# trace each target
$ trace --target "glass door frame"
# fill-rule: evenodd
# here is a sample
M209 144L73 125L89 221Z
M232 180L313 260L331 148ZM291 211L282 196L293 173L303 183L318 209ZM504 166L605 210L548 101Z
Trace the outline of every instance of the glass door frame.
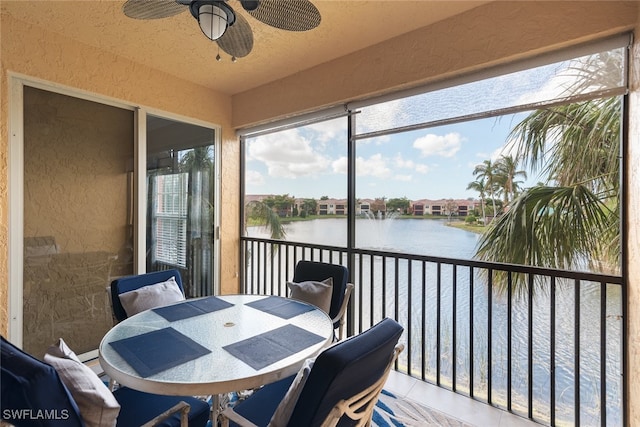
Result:
M8 214L7 233L8 255L8 339L21 348L23 340L23 300L24 232L24 90L26 86L132 111L134 115L134 219L134 274L144 273L146 269L146 222L147 196L146 179L147 153L147 114L208 128L214 132L214 245L213 257L214 273L214 294L218 294L220 289L220 245L219 232L221 211L220 207L221 129L219 125L166 112L136 105L104 96L100 96L72 88L36 79L18 73L8 72L9 94L8 164ZM84 355L86 360L97 356L97 349Z

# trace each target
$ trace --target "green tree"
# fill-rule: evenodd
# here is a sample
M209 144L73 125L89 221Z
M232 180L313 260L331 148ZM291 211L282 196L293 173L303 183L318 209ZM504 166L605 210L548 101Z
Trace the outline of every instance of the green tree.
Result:
M187 171L200 170L213 169L213 146L204 146L202 147L196 147L188 151L185 155L180 158L179 165L181 171Z
M370 211L374 213L376 216L380 214L380 215L384 215L386 212L386 197L379 197L381 198L376 198L370 205Z
M456 201L452 199L446 199L444 203L444 210L448 218L448 222L450 223L451 221L451 217L458 214L458 205Z
M286 217L291 215L293 209L292 208L296 200L288 194L283 195L278 195L270 196L264 199L263 202L277 212L278 215L282 217Z
M502 188L504 206L508 206L510 201L512 201L518 193L520 188L519 185L523 182L516 179L520 177L526 179L527 175L526 171L518 169L518 159L512 155L502 155L495 164L497 177L496 180Z
M485 194L486 187L485 182L483 177L481 179L471 182L467 186L467 190L473 190L478 192L480 197L481 205L482 222L484 225L486 217L485 206L486 192Z
M245 212L247 219L251 219L266 227L269 230L271 238L276 240L283 239L286 234L282 223L278 214L273 208L263 201L254 200L247 203L245 207ZM247 222L245 219L245 225Z
M317 206L318 204L316 200L312 198L313 199L305 199L303 200L301 208L302 208L302 212L304 212L305 216L310 215L315 215L317 212Z
M491 199L493 208L493 217L497 216L497 211L496 207L495 194L498 188L498 184L496 180L496 175L497 171L496 166L491 160L486 160L481 164L476 166L472 174L477 178L477 180L485 182L485 191L487 191Z
M406 214L410 207L410 201L406 196L401 198L390 198L386 203L386 208L388 212L401 212L402 214Z
M513 201L509 210L493 224L481 238L477 251L477 257L487 260L561 268L580 266L586 260L592 270L619 274L620 256L620 139L621 101L617 98L591 100L534 111L512 130L511 137L515 138L519 155L532 170L540 170L547 178L546 185L538 185L525 191ZM593 88L598 81L598 75L618 62L620 68L622 57L600 54L591 57L581 65L575 67L576 72L584 74L584 78L570 89L576 94L588 87Z

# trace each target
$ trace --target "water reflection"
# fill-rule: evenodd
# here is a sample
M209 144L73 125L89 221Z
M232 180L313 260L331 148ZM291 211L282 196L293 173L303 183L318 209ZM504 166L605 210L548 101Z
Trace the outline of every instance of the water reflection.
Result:
M353 273L357 287L356 322L363 330L385 315L397 317L411 335L412 349L401 354L401 363L419 370L424 364L426 379L435 382L439 363L441 384L451 388L455 376L457 390L468 394L473 381L473 395L482 401L488 398L490 378L492 401L500 407L507 408L508 353L511 353L512 411L526 415L528 390L532 389L534 418L549 424L551 417L551 373L555 372L556 424L573 424L575 403L575 306L580 309L579 341L580 425L600 425L601 304L605 305L606 373L607 408L603 410L608 425L621 425L621 291L619 286L609 284L604 291L600 283L583 283L577 294L573 281L558 280L554 287L550 282L539 284L530 302L527 292L512 300L511 311L506 295L488 292L486 274L469 268L435 264L389 258L364 256L359 259L359 269ZM441 220L356 220L357 247L411 254L471 259L478 235L448 226ZM346 219L323 219L287 224L287 240L315 244L342 246L346 244ZM555 333L555 360L551 361L552 322ZM250 230L251 237L269 237L256 228ZM507 334L509 310L511 314L511 337ZM527 362L530 350L532 354L532 366ZM530 323L528 313L529 305L533 314ZM473 345L474 359L469 357ZM533 379L529 385L529 370ZM436 287L439 276L441 287ZM532 339L529 343L529 327Z

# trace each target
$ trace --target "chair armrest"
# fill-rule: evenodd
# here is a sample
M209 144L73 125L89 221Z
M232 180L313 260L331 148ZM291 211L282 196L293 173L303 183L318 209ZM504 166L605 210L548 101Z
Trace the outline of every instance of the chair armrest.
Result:
M157 425L171 416L177 412L181 412L180 423L180 427L188 427L188 416L190 409L190 405L184 401L180 401L180 402L161 414L155 417L143 425L142 427L152 427Z
M379 379L366 389L348 398L340 400L332 409L323 423L321 427L335 426L345 416L354 421L357 421L357 425L370 425L372 418L375 406L379 398L379 396L387 380L391 369L398 356L404 349L404 344L397 344L387 365L384 372Z
M112 320L112 324L115 325L119 323L115 315L112 298L111 286L110 285L105 288L107 294L109 306L109 309L111 313Z
M344 322L344 316L348 307L350 296L354 288L354 284L350 283L347 283L345 293L342 304L338 313L332 321L332 323L339 322L338 337L338 341L342 340L343 336Z
M229 420L233 421L242 427L258 427L258 426L234 411L232 407L227 407L221 414L221 423L222 427L229 427Z

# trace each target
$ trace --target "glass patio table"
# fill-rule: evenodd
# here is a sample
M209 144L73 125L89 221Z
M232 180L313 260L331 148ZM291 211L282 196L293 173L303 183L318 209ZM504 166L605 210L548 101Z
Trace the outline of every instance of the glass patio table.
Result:
M316 355L333 340L333 326L329 317L315 306L281 297L257 295L228 295L187 300L164 307L151 309L125 319L106 333L99 346L99 361L105 373L119 384L144 392L168 395L214 395L214 412L219 406L219 396L231 392L251 389L295 374L306 359Z

